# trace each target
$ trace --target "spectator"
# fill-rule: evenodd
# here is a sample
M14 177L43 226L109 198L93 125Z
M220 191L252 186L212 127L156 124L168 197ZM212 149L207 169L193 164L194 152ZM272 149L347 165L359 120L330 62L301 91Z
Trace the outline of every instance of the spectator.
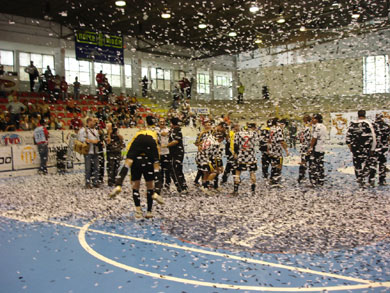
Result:
M66 100L68 96L67 95L68 87L68 83L66 81L64 76L63 76L60 84L62 100Z
M103 86L103 84L105 76L101 70L96 76L96 80L97 84L98 87Z
M4 75L5 74L4 67L3 65L0 65L0 75Z
M13 96L13 102L9 103L7 108L8 108L9 111L12 124L18 129L19 129L20 117L21 113L24 113L26 109L26 106L20 102L19 103L18 98L17 96Z
M12 121L11 116L10 114L9 114L5 116L5 127L4 131L8 132L9 131L16 131L16 127L14 122Z
M149 82L147 77L145 76L147 75L145 75L142 80L142 96L145 97L147 96L148 92L148 84Z
M30 91L33 92L34 92L35 79L36 81L37 77L38 79L39 73L36 67L34 66L33 61L30 61L30 65L25 68L25 72L28 73L30 82Z
M54 96L55 100L58 100L60 96L61 88L61 80L59 75L55 75L54 80L53 78L54 86Z
M47 82L53 78L53 75L49 65L48 64L47 68L44 73L45 81Z
M70 113L74 113L77 112L76 103L74 99L70 98L67 102L66 106L66 110L70 112Z
M81 85L79 81L78 82L78 78L76 75L75 80L73 84L74 92L74 99L77 100L80 98L80 89Z
M6 114L3 109L0 108L0 131L5 131L6 125L6 118L5 120Z
M32 130L32 126L30 121L30 117L27 115L22 115L22 117L20 125L20 129L24 131L27 131Z
M83 124L81 119L79 118L77 113L72 114L74 115L70 123L70 129L78 130L82 128Z

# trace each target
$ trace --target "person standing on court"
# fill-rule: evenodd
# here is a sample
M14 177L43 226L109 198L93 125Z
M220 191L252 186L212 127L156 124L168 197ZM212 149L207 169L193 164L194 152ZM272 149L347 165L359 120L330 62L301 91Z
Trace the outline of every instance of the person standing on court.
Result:
M308 153L309 147L310 149L311 137L311 118L308 114L303 117L304 126L303 127L299 133L299 138L301 146L300 147L300 154L301 160L299 168L299 172L298 183L301 183L305 176L308 164L309 164L310 156Z
M172 178L176 186L178 192L182 194L187 194L188 190L185 178L183 171L184 151L183 137L181 129L179 125L180 119L174 116L171 120L171 129L169 133L168 147L171 158L171 162Z
M238 97L237 104L242 104L243 102L243 94L244 96L245 88L244 86L240 81L239 86L237 89L238 91Z
M48 173L47 169L48 153L48 143L49 133L46 127L46 121L42 119L39 124L34 130L33 136L34 142L37 146L40 159L40 167L38 173L46 175Z
M88 154L84 155L85 165L85 187L90 190L93 186L98 188L98 171L99 167L98 152L99 134L97 129L95 129L96 123L95 118L89 117L86 122L87 125L81 129L78 134L79 136L79 140L88 144L89 146Z
M379 180L379 185L386 185L386 164L387 160L386 156L389 150L390 140L390 126L384 121L382 113L376 115L376 119L373 125L376 137L376 148L374 153L372 157L372 164L370 170L370 183L374 185L377 169L378 166Z
M310 155L309 164L309 176L312 186L323 186L325 178L324 160L325 150L325 144L327 136L327 129L323 122L323 118L321 114L314 114L312 118L313 129L312 130L312 137L310 142L310 146L308 150L308 154Z
M116 186L108 196L112 199L122 191L122 186L129 169L131 170L131 180L133 191L133 198L136 209L135 214L135 218L142 218L143 216L140 199L140 182L142 177L144 177L147 191L147 212L144 218L153 218L152 209L154 199L160 204L164 204L164 201L161 196L154 192L154 181L159 178L159 174L160 170L158 140L157 133L152 128L154 125L154 117L150 116L146 116L147 127L144 127L137 132L127 147L127 153L125 162L116 181Z
M358 120L355 122L351 122L351 123L347 131L346 139L346 143L351 151L353 159L353 163L355 170L355 175L358 183L361 187L365 186L367 179L369 179L371 157L374 153L376 146L376 138L374 129L370 121L366 119L366 110L359 110L357 114L358 114Z
M36 81L37 77L38 79L39 73L36 67L34 66L33 61L30 61L30 65L26 67L24 71L29 74L30 87L30 91L33 92L34 92L35 79Z

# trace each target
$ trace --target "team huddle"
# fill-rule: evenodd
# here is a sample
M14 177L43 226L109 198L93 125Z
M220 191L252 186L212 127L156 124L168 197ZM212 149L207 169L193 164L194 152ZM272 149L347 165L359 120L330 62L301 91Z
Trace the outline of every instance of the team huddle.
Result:
M204 120L203 129L198 135L195 142L197 149L195 160L198 170L194 182L204 194L209 195L222 190L219 184L219 176L222 175L222 185L227 182L229 175L233 176L234 187L231 195L238 196L242 172L249 171L250 177L252 194L256 191L256 171L258 170L257 153L261 151L262 174L266 183L270 188L281 187L283 155L290 156L284 133L285 122L276 118L268 120L265 126L259 129L255 123L248 123L243 127L234 123L229 126L224 122L216 123L210 120ZM114 198L122 189L123 182L130 169L133 192L133 197L136 208L135 216L139 218L144 217L141 208L139 191L141 176L145 178L147 193L147 209L146 218L153 218L152 209L153 201L164 204L162 192L169 189L172 179L179 194L188 194L188 189L183 170L184 151L183 136L178 118L172 118L170 130L166 125L165 118L160 118L157 126L153 117L146 117L147 127L138 131L127 147L127 156L124 164L116 179L116 188L109 194L110 198ZM347 144L352 152L356 176L359 184L364 187L366 176L372 186L375 177L377 164L379 164L379 185L385 184L386 168L386 154L389 148L390 128L379 115L374 125L365 119L365 111L358 111L359 121L351 123L347 133ZM328 134L321 115L316 113L312 116L304 115L303 120L304 124L298 135L300 142L300 163L297 184L304 182L307 172L310 185L315 187L324 185L325 177L324 163L325 151L325 145ZM224 154L226 158L226 166L222 163Z

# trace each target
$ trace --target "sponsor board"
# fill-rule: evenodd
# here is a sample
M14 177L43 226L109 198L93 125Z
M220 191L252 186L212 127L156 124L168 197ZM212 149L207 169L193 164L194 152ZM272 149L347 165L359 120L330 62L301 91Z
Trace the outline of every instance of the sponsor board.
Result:
M209 108L205 107L191 107L191 111L198 115L209 115L210 113L210 112Z
M33 135L34 131L23 131L19 132L9 132L1 133L0 136L0 147L12 145L33 145L34 143ZM59 144L63 142L64 132L65 131L58 130L56 131L49 131L49 144Z
M335 143L344 144L346 139L346 134L350 123L357 120L357 111L353 112L349 112L331 113L331 122L330 139L331 143ZM369 121L374 122L377 114L382 114L386 123L390 124L390 111L386 110L370 110L366 112L366 116Z
M0 171L12 171L12 160L13 162L12 156L12 152L11 147L2 147L4 148L0 148Z
M0 135L0 145L4 146L15 145L19 145L24 144L24 140L23 136L17 133L4 133Z

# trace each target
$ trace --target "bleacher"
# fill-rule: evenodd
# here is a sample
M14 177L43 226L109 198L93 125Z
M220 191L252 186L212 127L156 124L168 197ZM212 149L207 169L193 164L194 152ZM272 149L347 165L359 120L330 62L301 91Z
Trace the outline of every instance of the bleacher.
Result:
M57 118L59 122L61 122L65 129L68 129L71 121L75 114L66 110L67 102L59 99L54 102L50 102L46 93L26 92L18 92L19 101L25 104L27 103L44 105L45 104L49 105L51 117ZM98 101L97 96L89 95L80 95L80 99L75 100L76 106L83 112L97 112L99 107L104 107L108 106L112 110L117 110L119 106L110 104L107 102ZM159 108L158 105L152 103L146 98L137 98L137 102L141 105L137 110L142 117L145 117L151 113L157 113L159 116L164 114L169 110ZM0 109L7 110L8 98L0 98ZM83 113L76 113L81 118Z

